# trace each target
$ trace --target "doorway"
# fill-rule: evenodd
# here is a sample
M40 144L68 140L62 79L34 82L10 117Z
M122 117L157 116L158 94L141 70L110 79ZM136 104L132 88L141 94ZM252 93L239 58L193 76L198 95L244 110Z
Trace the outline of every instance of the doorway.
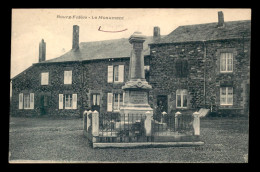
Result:
M48 100L48 96L46 95L41 95L40 98L40 114L42 115L46 115L47 114Z
M158 95L157 98L157 107L156 114L155 116L156 120L161 121L162 113L163 112L169 113L168 112L168 102L167 95Z
M157 107L161 113L165 111L167 114L168 112L168 104L167 95L158 95L157 98Z

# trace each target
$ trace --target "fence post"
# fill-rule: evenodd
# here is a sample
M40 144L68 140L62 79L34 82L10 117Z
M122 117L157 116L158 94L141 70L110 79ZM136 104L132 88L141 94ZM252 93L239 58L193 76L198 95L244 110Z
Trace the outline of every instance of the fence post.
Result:
M175 131L177 131L178 127L178 116L181 115L181 111L180 113L179 111L175 113Z
M96 111L92 112L92 136L99 136L99 112L95 110Z
M86 128L87 132L90 125L90 121L91 123L89 115L93 112L90 110L88 111L87 112L87 130Z
M199 118L200 113L196 112L193 113L194 120L193 121L194 135L200 135L200 116Z
M165 119L165 115L168 114L164 111L162 112L161 123L165 122L164 117Z
M83 130L85 131L86 130L87 132L87 120L88 122L87 117L87 112L89 112L85 110L83 113Z
M149 111L148 110L145 114L146 116L145 123L144 121L145 132L146 136L151 136L151 127L152 123L151 125L152 121L152 116L153 114Z

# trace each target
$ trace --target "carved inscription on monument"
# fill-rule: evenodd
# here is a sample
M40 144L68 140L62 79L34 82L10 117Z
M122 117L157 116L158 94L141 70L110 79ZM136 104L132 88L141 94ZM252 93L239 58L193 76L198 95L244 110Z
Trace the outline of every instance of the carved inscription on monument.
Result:
M134 49L143 49L143 43L134 43L134 46L133 44Z
M148 101L147 96L147 92L135 91L131 91L130 94L131 94L130 98L131 96L130 102L134 104L146 104Z

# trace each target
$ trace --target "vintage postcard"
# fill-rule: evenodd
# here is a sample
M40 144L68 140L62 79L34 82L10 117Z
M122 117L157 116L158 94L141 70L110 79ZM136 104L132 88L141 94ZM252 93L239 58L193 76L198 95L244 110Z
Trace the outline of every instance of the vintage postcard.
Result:
M162 9L109 9L81 8L83 9L12 9L10 99L9 150L9 163L201 163L248 163L249 113L251 33L251 9L178 9L172 8Z

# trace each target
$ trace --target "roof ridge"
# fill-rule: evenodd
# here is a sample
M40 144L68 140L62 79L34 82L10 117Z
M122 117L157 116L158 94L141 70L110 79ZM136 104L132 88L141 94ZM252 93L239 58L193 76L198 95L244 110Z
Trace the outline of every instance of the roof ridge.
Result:
M212 22L208 23L204 23L198 24L182 25L178 26L176 29L180 27L191 26L207 25L210 24L216 24L219 22ZM236 20L234 21L225 21L224 23L240 22L248 22L252 20Z
M104 40L94 41L80 42L80 44L84 43L82 44L87 43L93 43L102 42L106 42L107 40L107 42L111 41L115 41L120 40L127 39L129 38L120 38L116 39L112 39ZM146 36L147 39L148 37L151 38L154 36ZM165 35L160 35L163 36Z
M165 37L161 39L158 43L188 42L203 40L217 40L221 39L226 38L232 39L230 38L238 37L240 29L241 30L242 29L248 32L250 32L250 30L251 20L237 20L235 21L226 21L226 26L220 29L217 26L217 22L207 23L201 24L183 25L178 27L170 33Z

